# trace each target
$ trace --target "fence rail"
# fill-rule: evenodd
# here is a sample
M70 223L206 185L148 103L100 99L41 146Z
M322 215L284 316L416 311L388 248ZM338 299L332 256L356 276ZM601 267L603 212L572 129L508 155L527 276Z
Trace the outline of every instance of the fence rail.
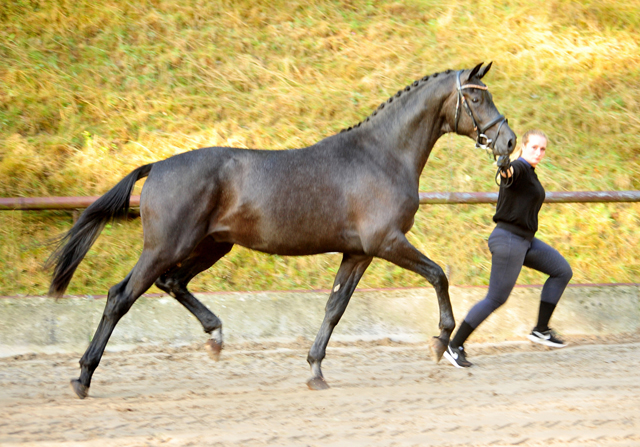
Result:
M74 210L86 208L99 198L99 196L87 196L85 197L34 197L0 198L0 211L21 210ZM546 192L545 203L578 203L601 202L640 202L640 191L633 190L629 191L584 191L562 192ZM498 192L420 192L420 205L433 204L474 204L497 203ZM140 203L140 195L131 196L130 205L136 208Z
M560 192L546 192L545 203L578 203L601 202L640 202L640 191L634 190L629 191L582 191ZM422 192L420 195L420 204L470 204L497 203L498 192Z

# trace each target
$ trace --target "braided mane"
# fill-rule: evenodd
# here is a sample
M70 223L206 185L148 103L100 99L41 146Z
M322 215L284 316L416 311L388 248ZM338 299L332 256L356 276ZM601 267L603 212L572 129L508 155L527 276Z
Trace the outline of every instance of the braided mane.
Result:
M384 102L370 115L367 118L355 125L345 129L342 129L339 133L347 132L355 128L360 127L363 123L368 122L389 104L393 102L395 98L399 98L401 96L406 92L410 92L414 88L427 82L429 79L438 77L439 74L449 74L453 71L450 69L444 72L436 73L424 77L420 79L415 81L403 89L399 90L395 95L391 96L388 100Z

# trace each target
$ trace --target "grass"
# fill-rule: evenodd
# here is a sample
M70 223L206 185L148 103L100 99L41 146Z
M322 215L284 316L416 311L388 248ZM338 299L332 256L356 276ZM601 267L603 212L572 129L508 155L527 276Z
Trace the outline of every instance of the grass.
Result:
M459 1L319 1L223 2L149 0L140 2L7 0L0 12L0 196L98 195L105 192L134 167L210 144L273 149L304 147L360 121L397 90L425 75L493 60L494 67L486 79L497 105L519 135L532 126L542 128L551 138L550 152L537 171L547 190L640 190L640 4L636 1L463 2ZM638 282L640 265L637 254L640 214L639 204L546 205L542 210L540 236L564 253L575 270L574 282ZM410 239L432 259L450 267L453 284L487 284L490 261L485 242L492 228L490 206L423 206ZM193 281L193 290L329 288L340 260L337 254L298 259L268 256L237 248L213 268ZM3 212L0 216L0 294L45 294L49 276L39 268L49 252L43 242L69 227L71 218L65 213ZM493 166L466 138L445 135L437 145L422 176L421 191L494 191ZM101 294L127 274L141 250L141 222L114 223L98 241L75 276L68 292ZM363 288L425 285L419 277L377 260L362 279ZM540 283L545 278L524 270L520 283Z

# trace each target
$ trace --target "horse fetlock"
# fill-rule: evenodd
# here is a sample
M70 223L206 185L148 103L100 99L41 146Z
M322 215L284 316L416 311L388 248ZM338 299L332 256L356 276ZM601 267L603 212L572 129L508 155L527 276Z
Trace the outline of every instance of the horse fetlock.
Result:
M80 360L79 363L82 371L84 372L86 371L89 375L89 377L99 364L100 360L100 357L96 357L93 352L87 351Z
M216 339L222 340L222 321L214 315L212 314L204 318L203 324L203 328L205 332L213 336L217 337Z
M310 366L311 372L312 377L323 377L321 366L322 359L315 358L309 353L307 360Z
M222 345L223 343L223 334L221 325L218 325L211 333L211 339Z
M321 361L312 361L308 358L311 368L311 377L307 381L307 385L310 390L322 390L330 388L323 376L321 369Z
M320 365L325 356L325 351L315 347L315 345L308 351L307 361L313 370L315 368L320 369Z
M442 339L442 335L446 335L448 337L454 329L455 327L455 321L452 315L451 317L441 318L440 325L439 323L439 327L441 330L441 337Z

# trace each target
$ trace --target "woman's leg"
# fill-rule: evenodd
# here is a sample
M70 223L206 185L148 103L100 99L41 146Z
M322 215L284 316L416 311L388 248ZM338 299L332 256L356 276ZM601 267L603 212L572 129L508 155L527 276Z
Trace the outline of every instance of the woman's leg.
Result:
M492 254L492 262L488 294L470 310L450 344L454 348L461 347L468 337L489 315L506 302L516 282L522 267L530 242L506 230L496 227L489 238L489 247Z
M545 243L539 240L534 238L530 249L527 253L524 260L524 266L543 272L549 276L543 287L541 294L541 300L538 321L535 330L541 332L547 331L549 321L554 310L573 274L571 267L565 259L557 250Z

